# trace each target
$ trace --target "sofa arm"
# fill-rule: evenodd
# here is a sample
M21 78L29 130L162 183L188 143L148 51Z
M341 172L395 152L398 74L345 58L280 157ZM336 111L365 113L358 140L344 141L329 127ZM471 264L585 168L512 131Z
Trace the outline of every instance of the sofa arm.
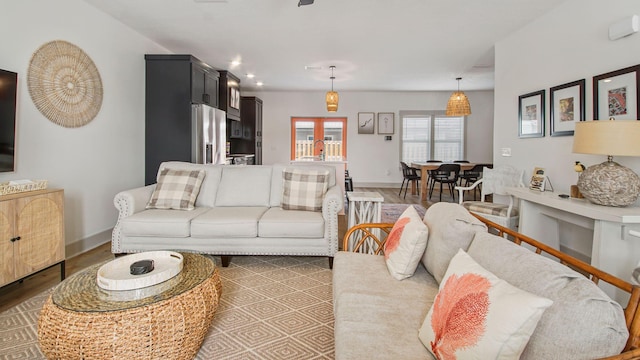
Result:
M144 210L155 188L155 184L154 184L143 187L141 187L123 191L115 195L114 200L114 204L119 213L117 222L112 233L112 252L116 254L122 253L121 242L121 221L125 218L143 210Z
M329 243L329 256L333 256L338 250L338 214L344 206L344 196L343 198L341 187L336 185L329 188L325 194L322 206L322 214L325 221L325 237Z

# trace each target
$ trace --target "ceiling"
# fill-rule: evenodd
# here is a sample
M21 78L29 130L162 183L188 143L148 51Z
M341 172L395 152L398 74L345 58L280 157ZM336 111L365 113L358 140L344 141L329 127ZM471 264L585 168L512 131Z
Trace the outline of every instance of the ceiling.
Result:
M264 91L293 90L328 90L331 86L331 65L336 65L334 88L338 91L347 90L370 91L425 91L452 90L457 87L456 77L463 77L459 87L463 90L494 89L494 44L566 0L315 0L315 4L298 7L298 0L84 0L90 4L110 15L176 54L191 54L214 67L228 70L240 77L243 90L256 90L258 81L264 82ZM242 64L232 67L231 61L240 59ZM249 73L256 74L253 80L245 76Z

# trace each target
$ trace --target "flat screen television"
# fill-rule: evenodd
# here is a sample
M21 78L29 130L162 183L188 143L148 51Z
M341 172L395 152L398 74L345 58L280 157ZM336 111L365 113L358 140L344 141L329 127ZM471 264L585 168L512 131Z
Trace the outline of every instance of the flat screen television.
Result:
M0 172L13 172L15 169L15 157L16 113L17 79L17 73L12 72L0 69Z

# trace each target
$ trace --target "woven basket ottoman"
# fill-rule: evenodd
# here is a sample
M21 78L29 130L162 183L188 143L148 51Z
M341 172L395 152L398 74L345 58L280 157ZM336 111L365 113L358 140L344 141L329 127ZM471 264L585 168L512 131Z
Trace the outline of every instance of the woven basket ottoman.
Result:
M213 320L221 292L221 285L218 270L213 259L198 254L182 253L184 259L182 272L168 281L142 289L112 292L99 288L95 282L100 263L70 277L57 286L45 303L38 319L38 336L41 350L48 359L193 359L198 352Z

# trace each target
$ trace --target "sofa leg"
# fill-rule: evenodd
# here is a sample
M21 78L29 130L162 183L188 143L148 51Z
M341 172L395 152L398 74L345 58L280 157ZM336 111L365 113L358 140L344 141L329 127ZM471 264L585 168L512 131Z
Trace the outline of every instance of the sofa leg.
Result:
M221 256L222 267L228 267L230 263L232 256Z
M334 258L332 257L328 257L329 264L329 268L332 269L333 267L333 262Z

